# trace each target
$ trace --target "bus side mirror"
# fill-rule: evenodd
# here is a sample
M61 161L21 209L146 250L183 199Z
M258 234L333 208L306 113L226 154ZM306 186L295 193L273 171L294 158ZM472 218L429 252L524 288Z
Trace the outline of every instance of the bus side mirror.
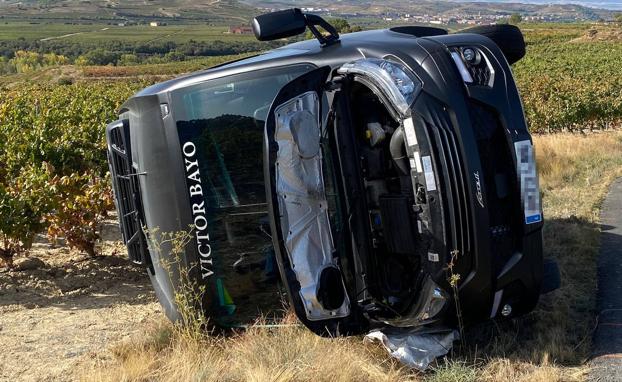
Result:
M255 17L252 22L252 27L256 38L260 41L270 41L293 36L304 33L307 26L323 47L339 41L339 35L337 31L334 27L319 16L312 14L304 14L299 8L294 8L265 14ZM325 30L329 34L325 35L317 29L318 26Z
M265 14L255 17L251 24L256 38L260 41L270 41L293 36L304 33L307 25L305 17L300 9L294 8Z

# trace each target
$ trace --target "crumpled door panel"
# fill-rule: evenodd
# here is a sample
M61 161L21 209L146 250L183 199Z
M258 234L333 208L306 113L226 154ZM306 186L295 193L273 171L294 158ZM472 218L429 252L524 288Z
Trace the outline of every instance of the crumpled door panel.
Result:
M330 225L322 169L322 154L320 148L320 139L321 127L319 119L319 100L316 92L309 91L278 106L275 110L275 140L278 145L277 159L275 164L276 188L282 235L287 254L300 286L300 296L304 304L307 318L313 320L344 317L350 315L350 303L339 270L333 259L334 245ZM328 283L334 288L342 288L343 292L334 290L329 292L334 296L339 296L338 300L322 301L318 293L323 283Z

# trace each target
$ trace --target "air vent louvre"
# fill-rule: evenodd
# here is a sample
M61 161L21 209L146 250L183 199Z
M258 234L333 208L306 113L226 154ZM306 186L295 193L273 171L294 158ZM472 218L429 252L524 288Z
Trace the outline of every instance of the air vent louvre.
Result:
M108 158L119 219L120 226L123 236L123 240L127 247L130 260L137 264L144 265L150 264L150 258L142 228L142 203L140 195L140 187L137 174L132 165L129 134L129 123L126 119L108 126L106 132L108 144Z

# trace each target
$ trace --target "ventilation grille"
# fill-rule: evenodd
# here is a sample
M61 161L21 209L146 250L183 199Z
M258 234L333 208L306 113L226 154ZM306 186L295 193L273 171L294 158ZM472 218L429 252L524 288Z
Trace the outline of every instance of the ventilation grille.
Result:
M476 65L468 65L468 69L473 79L474 84L482 86L488 86L490 82L491 76L491 72L485 60L482 59L481 62Z
M130 260L137 264L144 265L150 264L150 259L141 223L143 214L138 177L132 166L129 132L129 123L126 119L107 126L106 132L108 145L108 159L112 178L112 182L123 240L127 247Z
M471 251L472 228L470 218L470 204L468 200L466 187L467 179L462 163L462 159L449 121L436 115L435 125L427 125L429 135L435 157L440 170L438 175L441 179L441 188L445 194L445 207L449 235L448 250L458 250L460 254L465 254Z

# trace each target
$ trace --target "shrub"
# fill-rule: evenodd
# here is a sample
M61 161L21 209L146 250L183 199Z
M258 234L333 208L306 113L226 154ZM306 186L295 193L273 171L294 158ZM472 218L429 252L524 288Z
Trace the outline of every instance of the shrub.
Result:
M57 81L57 84L62 85L72 85L74 82L73 78L65 76L61 76L63 77L59 77Z
M64 237L71 248L76 248L92 256L96 255L95 248L96 242L99 238L98 229L107 211L114 207L109 179L100 177L97 173L88 172L83 174L74 173L70 175L60 177L56 176L48 182L48 186L53 196L53 210L45 216L45 220L48 225L47 231L48 237L54 240L60 237Z
M0 179L0 258L11 267L13 256L29 249L33 242L35 235L44 228L43 215L50 210L49 195L46 184L49 178L49 174L44 163L40 168L30 166L22 170L18 177Z
M183 52L175 51L170 51L164 55L164 61L167 62L174 62L183 61L187 58L186 57Z
M122 54L117 62L117 65L126 66L131 65L135 65L139 63L139 59L137 55L133 54Z

